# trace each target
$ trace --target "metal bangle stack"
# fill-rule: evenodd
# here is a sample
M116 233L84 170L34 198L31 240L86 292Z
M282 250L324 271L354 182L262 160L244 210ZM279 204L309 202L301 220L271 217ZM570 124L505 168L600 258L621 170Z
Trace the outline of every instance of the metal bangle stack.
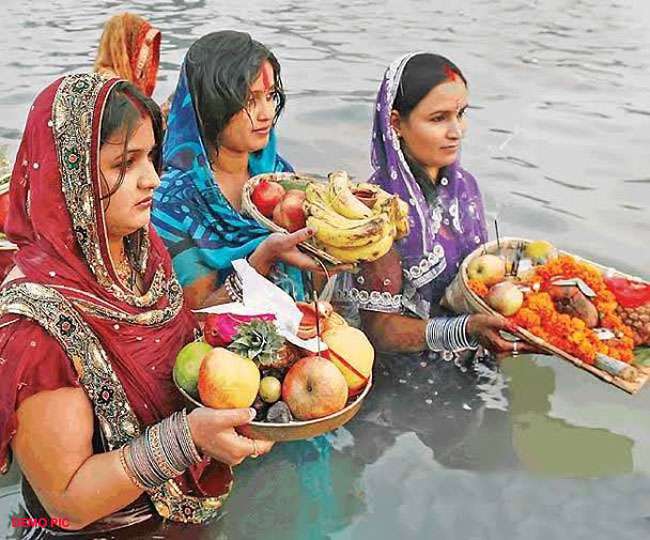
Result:
M477 348L479 344L475 338L470 338L467 334L467 325L470 315L464 315L457 317L435 317L430 319L427 324L425 333L426 341L428 348L433 351L442 351L447 350L454 351L458 351Z
M233 272L225 279L224 286L228 295L233 302L242 302L243 298L243 287L241 279L237 273L238 272Z
M192 439L185 409L175 413L158 423L148 427L144 434L122 447L120 456L122 465L132 482L141 489L153 489L173 478L180 476L188 467L201 461L201 458Z

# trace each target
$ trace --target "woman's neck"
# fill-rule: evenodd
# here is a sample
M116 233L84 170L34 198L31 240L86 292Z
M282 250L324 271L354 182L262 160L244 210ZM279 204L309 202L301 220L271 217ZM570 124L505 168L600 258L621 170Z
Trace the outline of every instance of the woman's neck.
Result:
M249 154L246 152L238 152L221 146L218 151L213 148L210 152L213 165L213 169L227 175L232 176L248 175L248 162Z
M117 238L109 238L108 247L113 264L116 265L122 262L124 258L124 241L122 237Z
M430 178L432 183L435 184L437 183L440 169L435 167L427 167L426 170L429 175Z
M248 161L249 156L247 152L237 152L221 147L217 153L215 150L211 151L212 162L212 166L214 173L214 178L222 193L230 204L237 212L241 212L242 190L244 185L249 178Z

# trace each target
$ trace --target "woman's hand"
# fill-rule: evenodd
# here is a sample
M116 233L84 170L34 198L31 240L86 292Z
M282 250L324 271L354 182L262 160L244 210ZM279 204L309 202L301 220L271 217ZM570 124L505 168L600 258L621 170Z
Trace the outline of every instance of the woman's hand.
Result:
M499 331L516 332L514 324L507 320L505 317L485 314L472 314L467 323L467 332L472 337L476 337L483 346L496 353L539 353L540 351L527 343L520 341L514 343L506 340L500 335Z
M298 244L306 241L314 235L314 230L307 227L292 233L273 233L259 245L249 258L249 263L258 272L263 275L267 275L275 262L280 261L303 270L320 273L324 273L323 268L314 258L299 250ZM343 264L335 266L328 266L326 271L330 274L352 270L352 265Z
M247 424L255 418L255 411L251 409L227 409L221 410L204 407L200 407L192 411L188 416L188 420L193 439L196 445L202 452L219 461L231 466L237 465L248 457L256 457L270 451L274 443L270 441L250 439L240 435L235 431L235 427Z

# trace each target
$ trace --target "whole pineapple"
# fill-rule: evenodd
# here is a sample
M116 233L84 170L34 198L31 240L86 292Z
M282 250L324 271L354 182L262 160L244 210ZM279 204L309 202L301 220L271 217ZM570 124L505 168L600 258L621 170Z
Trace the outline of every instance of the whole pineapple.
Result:
M292 363L292 355L284 340L273 322L258 319L240 325L234 339L227 349L253 360L263 370L274 368L279 369L286 367Z

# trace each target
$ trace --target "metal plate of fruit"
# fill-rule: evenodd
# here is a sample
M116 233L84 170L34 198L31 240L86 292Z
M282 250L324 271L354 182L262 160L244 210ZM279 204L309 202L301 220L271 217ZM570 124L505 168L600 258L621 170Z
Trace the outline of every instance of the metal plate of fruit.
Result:
M328 302L310 303L298 302L297 306L302 316L296 334L280 335L274 314L245 315L229 312L208 314L203 322L203 341L195 341L187 344L178 352L173 371L174 383L191 407L205 406L220 409L252 407L257 411L255 421L237 429L244 435L267 440L284 441L310 438L342 426L356 414L371 387L374 348L362 331L347 324Z
M361 394L351 399L344 408L330 415L320 418L303 421L292 420L286 423L254 421L244 426L239 427L238 431L243 435L251 438L281 442L288 441L302 440L318 436L341 427L354 417L359 410L372 385L372 378L371 376ZM201 402L191 396L179 386L174 375L174 382L190 408L200 407L204 406Z

